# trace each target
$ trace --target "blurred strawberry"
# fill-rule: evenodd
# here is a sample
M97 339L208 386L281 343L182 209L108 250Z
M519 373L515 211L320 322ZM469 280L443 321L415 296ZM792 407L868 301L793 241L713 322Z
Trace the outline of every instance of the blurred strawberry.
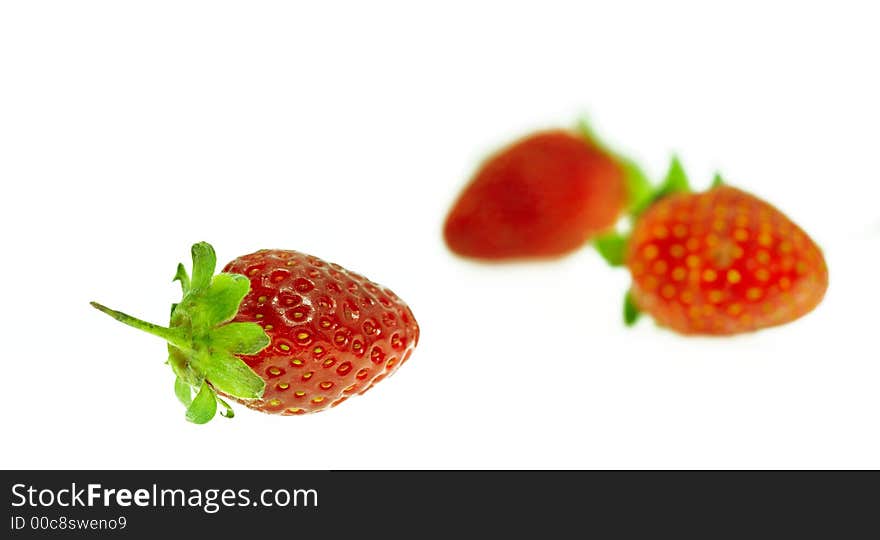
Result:
M640 311L650 314L659 324L684 334L730 335L788 323L808 313L820 303L828 286L828 271L822 252L807 234L772 205L748 193L723 184L719 177L712 188L702 193L691 193L683 169L675 159L665 184L652 204L638 214L630 238L606 238L597 244L610 262L625 264L631 272L633 284L627 299L625 314L628 323L634 322Z
M552 130L532 134L493 155L481 166L449 212L444 227L445 242L452 251L464 257L498 261L517 259L560 257L577 249L592 237L613 227L626 206L646 190L647 182L634 165L604 148L583 124L580 131Z

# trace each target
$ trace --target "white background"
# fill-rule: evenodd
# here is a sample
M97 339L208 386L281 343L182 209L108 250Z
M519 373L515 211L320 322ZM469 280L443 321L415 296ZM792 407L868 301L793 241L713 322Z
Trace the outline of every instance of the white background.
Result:
M0 8L0 180L2 191L3 373L2 468L880 468L878 317L880 246L878 14L871 2L642 2L465 2L429 8L418 2L4 2ZM686 339L644 322L625 331L618 316L628 275L608 268L587 248L555 263L484 267L451 257L441 241L440 226L449 204L484 154L534 128L571 124L586 112L609 143L639 160L655 179L663 173L670 155L678 151L699 187L719 168L730 181L777 204L824 246L832 277L827 299L813 314L788 326L733 339ZM422 342L405 368L370 392L326 413L291 418L262 415L239 407L236 419L191 426L174 396L163 342L112 321L87 306L91 299L161 323L180 292L170 278L194 241L212 241L222 262L263 247L294 248L341 264L392 288L409 303L422 327Z

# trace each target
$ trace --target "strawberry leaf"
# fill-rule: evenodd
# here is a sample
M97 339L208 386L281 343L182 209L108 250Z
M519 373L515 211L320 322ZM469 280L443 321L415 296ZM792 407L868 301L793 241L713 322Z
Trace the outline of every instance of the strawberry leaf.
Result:
M614 232L594 239L594 244L598 252L610 266L615 267L624 265L627 242L627 237L619 233Z
M689 181L684 169L678 157L673 155L666 177L657 194L656 199L672 194L677 193L690 192L691 190Z
M180 282L183 294L185 295L189 292L190 288L190 279L188 274L183 264L179 263L174 277L172 281L178 281Z
M215 388L228 395L244 399L256 399L262 397L265 387L265 381L260 377L246 364L240 359L233 355L223 351L218 351L211 354L203 368L207 378Z
M208 335L208 339L212 347L239 354L253 355L265 348L271 341L261 326L255 323L233 322L213 329Z
M197 424L204 424L211 420L216 414L217 403L216 396L213 390L206 381L203 381L200 389L197 395L187 409L186 414L186 419L191 422Z
M224 400L218 396L216 401L225 408L219 413L225 418L230 419L235 417L234 411L230 405Z
M234 318L243 299L250 290L250 282L245 276L234 274L221 273L214 277L209 287L195 300L198 306L193 311L194 324L203 324L208 328L227 322Z
M193 261L193 272L191 282L191 289L200 289L207 288L211 283L216 266L216 255L212 246L204 241L193 245L191 250Z
M669 169L662 184L658 187L649 195L641 199L640 203L632 208L631 213L633 217L637 217L641 214L656 202L664 197L674 194L692 192L688 178L680 161L677 156L673 156Z
M716 188L725 185L725 182L722 177L720 173L721 172L716 172L716 173L713 178L712 185L711 183L711 188Z
M624 297L623 315L626 326L631 327L638 321L642 313L635 303L630 290Z
M192 402L192 390L191 386L179 377L176 377L174 387L175 393L180 402L186 407L190 406Z
M631 212L642 207L653 198L654 188L643 172L635 163L630 160L622 158L617 159L624 172L624 180L627 191L629 209Z

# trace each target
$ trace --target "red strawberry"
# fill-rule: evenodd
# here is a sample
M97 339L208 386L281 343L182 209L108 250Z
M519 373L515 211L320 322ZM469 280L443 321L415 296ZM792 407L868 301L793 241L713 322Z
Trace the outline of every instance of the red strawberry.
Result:
M650 314L659 324L685 334L730 335L783 324L805 315L820 303L828 286L828 271L821 251L808 235L772 205L746 192L720 184L703 193L674 193L661 198L637 218L625 254L625 263L632 275L633 283L629 299L636 308ZM684 173L675 161L669 177L680 177L679 183L685 184Z
M93 306L120 321L168 340L169 363L177 376L175 390L187 408L187 419L197 423L207 422L214 416L218 402L225 407L226 416L232 416L231 407L216 394L224 395L262 412L289 415L316 412L338 405L352 395L364 393L409 359L418 341L419 328L409 308L393 292L335 264L331 264L314 257L288 250L263 250L232 260L219 275L213 276L216 259L210 244L200 243L193 246L193 275L191 281L180 264L176 278L182 283L184 299L173 307L169 328L153 325L92 302Z
M581 134L558 130L535 133L492 156L482 166L461 194L447 217L444 228L445 241L451 250L462 256L490 260L557 257L575 250L596 234L613 226L627 203L628 183L644 181L632 164L615 156L600 146L588 131Z

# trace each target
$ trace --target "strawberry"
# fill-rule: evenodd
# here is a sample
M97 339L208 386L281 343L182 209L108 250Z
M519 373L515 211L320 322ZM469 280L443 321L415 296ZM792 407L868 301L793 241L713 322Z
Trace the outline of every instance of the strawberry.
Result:
M603 147L583 124L580 133L558 130L539 132L522 139L489 158L480 168L454 204L445 221L444 230L445 241L453 252L466 257L496 261L513 259L558 257L575 250L598 233L607 230L615 224L628 201L629 192L637 192L647 182L632 163L615 155Z
M168 343L169 363L176 375L175 392L187 408L187 420L204 424L215 415L218 403L224 407L224 416L232 417L232 408L220 396L226 396L260 412L295 415L321 411L339 404L355 394L362 394L391 374L409 359L419 339L419 327L410 310L394 293L353 272L311 256L288 250L262 250L232 260L219 275L213 276L217 257L209 243L194 244L192 280L180 264L175 278L183 287L183 300L173 306L169 327L156 326L93 302L94 307L120 321L165 339Z
M828 271L822 252L806 233L775 207L751 194L724 184L717 176L715 186L703 193L688 193L686 175L675 159L660 198L637 217L631 235L621 253L633 279L626 310L628 322L634 322L640 310L648 313L661 325L684 334L731 335L788 323L808 313L820 303L828 286Z

